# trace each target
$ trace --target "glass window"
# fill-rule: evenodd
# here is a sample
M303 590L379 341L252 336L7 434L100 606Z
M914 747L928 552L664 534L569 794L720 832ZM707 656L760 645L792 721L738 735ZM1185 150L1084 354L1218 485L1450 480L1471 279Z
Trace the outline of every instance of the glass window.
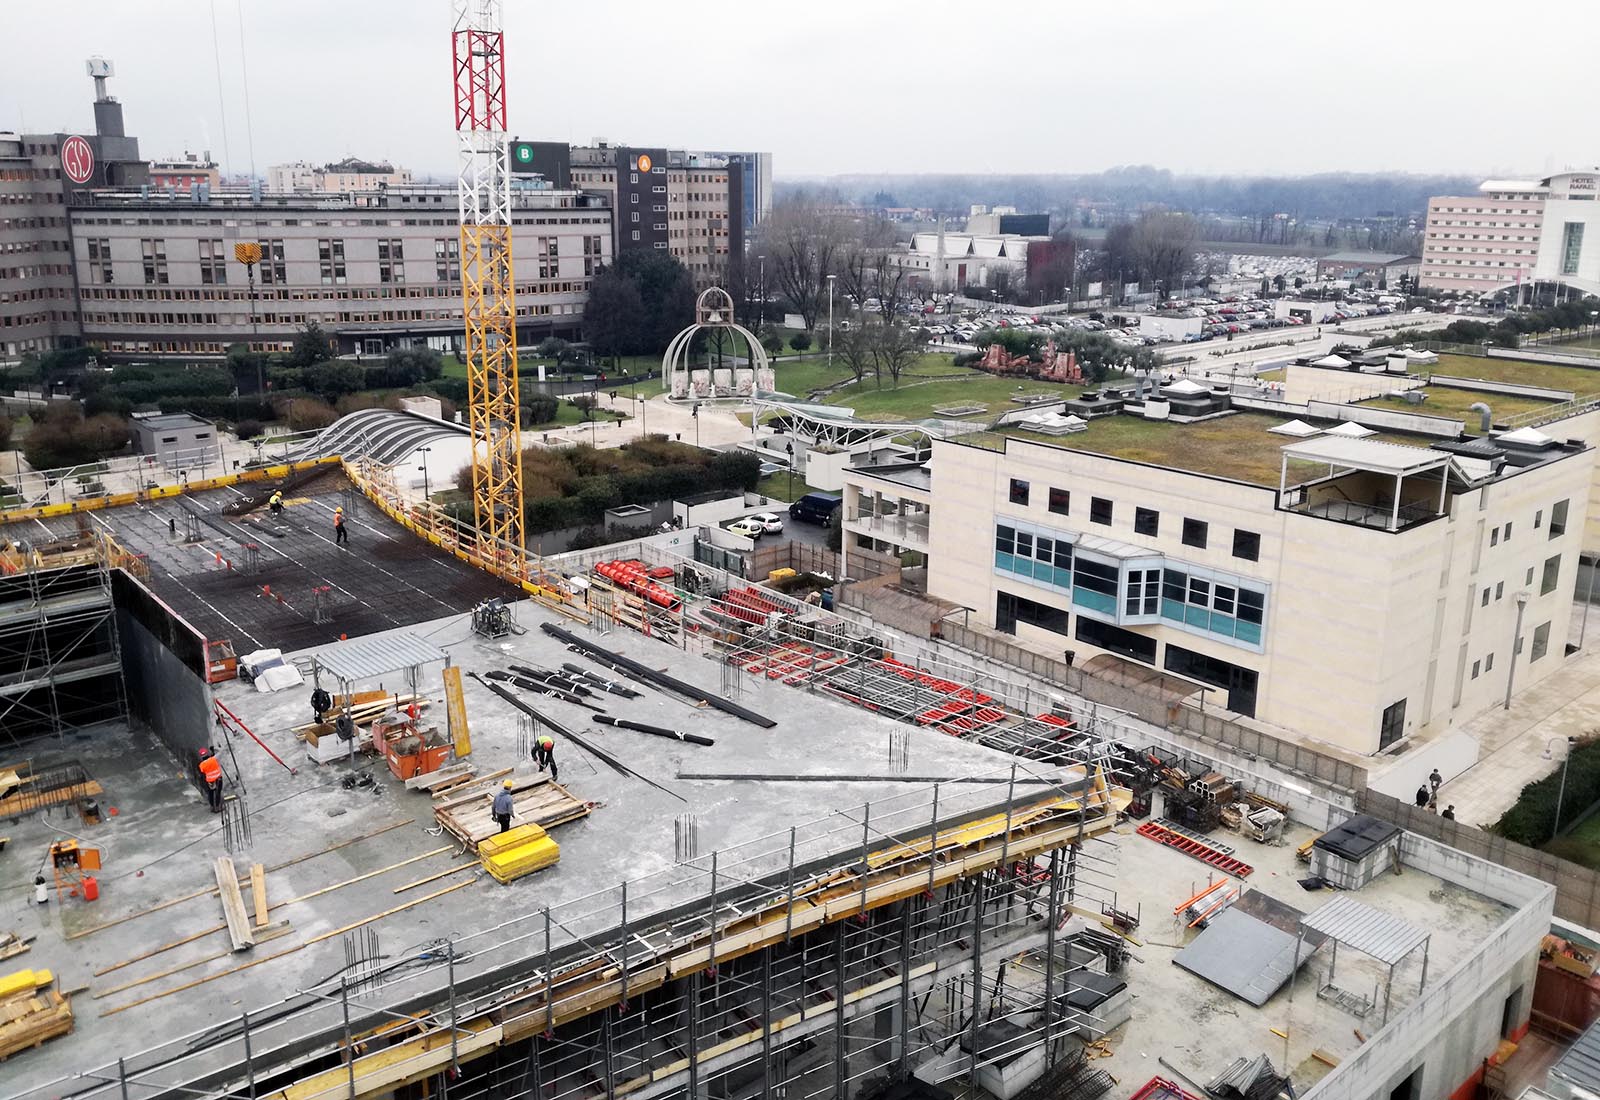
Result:
M1048 495L1048 508L1050 512L1063 515L1069 514L1070 502L1070 492L1060 488L1050 487Z
M1497 527L1490 530L1490 546L1493 547L1498 545L1500 534L1500 529Z
M1479 677L1481 669L1481 661L1474 661L1472 665L1471 678L1475 679Z
M1113 506L1111 501L1105 498L1093 497L1091 501L1091 509L1090 518L1093 523L1105 525L1110 525L1113 521Z
M1213 608L1220 613L1231 616L1235 614L1236 606L1236 590L1232 587L1219 584L1214 587L1213 595L1214 599Z
M1399 740L1403 733L1406 707L1406 700L1401 700L1384 709L1380 727L1380 750Z
M1562 275L1574 275L1578 274L1585 227L1584 222L1565 222L1563 229L1562 250Z
M1009 483L1009 499L1012 504L1024 505L1028 503L1030 486L1027 481L1012 478Z
M1548 594L1556 588L1559 579L1560 555L1558 554L1549 558L1544 562L1540 587L1540 595Z
M1242 530L1234 530L1232 556L1249 561L1258 561L1259 555L1260 537L1258 533Z
M1138 506L1135 513L1134 529L1137 534L1155 537L1159 532L1159 512Z
M1210 585L1208 581L1199 578L1189 577L1189 603L1202 607L1209 607Z
M1238 591L1238 618L1242 621L1255 624L1263 623L1265 594L1245 588Z
M1481 606L1487 607L1491 598L1491 591L1486 585L1482 593Z
M1494 653L1489 653L1484 660L1484 672L1492 671L1494 662Z
M1072 551L1071 544L1065 540L1057 539L1055 543L1053 565L1061 569L1070 569L1072 562Z
M1116 596L1119 569L1114 565L1080 557L1076 563L1074 580L1075 586L1094 592Z
M1545 622L1534 629L1529 659L1530 663L1536 661L1545 656L1548 650L1551 622Z
M1186 518L1183 522L1182 533L1182 541L1184 545L1202 549L1206 547L1207 543L1208 524L1202 521Z
M1543 510L1537 510L1533 522L1533 526L1535 530L1540 529L1543 515Z
M1048 565L1053 559L1053 550L1056 543L1054 539L1038 536L1035 541L1035 559Z
M1015 538L1016 534L1015 529L1004 525L996 525L996 551L1002 553L1011 554L1015 552Z
M1553 505L1550 518L1548 538L1553 539L1563 534L1566 528L1569 500L1562 500Z
M1187 597L1187 575L1180 571L1168 568L1164 570L1163 589L1164 598L1181 603L1185 602Z

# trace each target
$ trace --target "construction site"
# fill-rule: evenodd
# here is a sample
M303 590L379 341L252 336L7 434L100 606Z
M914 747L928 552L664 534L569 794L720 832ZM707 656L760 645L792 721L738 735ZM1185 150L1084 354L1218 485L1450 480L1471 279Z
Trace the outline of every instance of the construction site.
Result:
M1501 1067L1527 1032L1541 945L1551 926L1555 887L1359 812L1349 788L1092 703L1026 671L794 591L791 568L754 577L704 530L677 531L545 559L526 547L499 4L457 0L452 36L472 474L470 522L401 488L393 464L435 430L403 418L385 439L338 423L275 466L0 514L0 1073L4 1097L406 1098L1025 1098L1029 1100L1438 1100L1515 1094Z

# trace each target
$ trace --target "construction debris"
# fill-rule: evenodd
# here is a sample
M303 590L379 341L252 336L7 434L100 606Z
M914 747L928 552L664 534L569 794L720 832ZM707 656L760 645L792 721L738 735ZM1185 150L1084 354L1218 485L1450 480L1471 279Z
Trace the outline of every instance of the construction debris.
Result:
M1253 1059L1237 1058L1205 1087L1207 1093L1218 1100L1277 1100L1289 1087L1289 1078L1278 1074L1269 1059L1263 1054Z

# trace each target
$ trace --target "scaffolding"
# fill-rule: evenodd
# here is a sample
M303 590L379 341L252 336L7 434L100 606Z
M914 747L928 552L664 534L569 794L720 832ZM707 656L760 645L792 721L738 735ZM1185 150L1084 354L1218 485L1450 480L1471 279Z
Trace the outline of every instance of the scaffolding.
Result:
M299 991L286 1000L20 1094L113 1098L133 1093L296 1098L369 1096L447 1083L452 1097L852 1095L913 1074L972 1090L985 1074L1005 1073L1019 1051L1043 1050L1039 1073L1070 1062L1083 1045L1116 1024L1111 1015L1127 950L1067 870L1069 854L1106 836L1128 797L1084 770L1048 789L1019 788L1015 768L988 783L924 787L672 866L667 870L469 934L442 940Z
M18 746L40 737L57 737L88 725L124 717L126 705L110 577L113 564L130 565L121 549L103 535L85 530L74 535L33 542L10 542L0 554L0 740Z

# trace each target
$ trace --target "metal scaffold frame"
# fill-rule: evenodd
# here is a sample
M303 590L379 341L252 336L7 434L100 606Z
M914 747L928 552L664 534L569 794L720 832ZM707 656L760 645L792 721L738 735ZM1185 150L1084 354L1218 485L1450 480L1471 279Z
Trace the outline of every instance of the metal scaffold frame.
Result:
M0 740L17 746L37 736L53 736L127 714L110 578L114 545L99 535L88 533L37 543L19 543L6 550L0 563ZM110 679L110 693L95 689L93 703L80 699L74 704L65 699L67 685Z
M452 47L456 126L460 158L458 192L465 345L470 421L474 446L473 493L476 524L491 547L514 547L505 566L524 571L520 414L513 270L509 154L507 148L504 52L501 0L453 0Z
M670 1096L728 1072L765 1074L764 1094L811 1075L845 1085L897 1072L948 1050L976 1030L975 1003L988 1021L1014 1017L1046 1044L1084 1024L1058 1011L1075 965L1064 942L1095 930L1065 926L1084 919L1061 854L1109 831L1128 799L1096 773L1065 777L1052 787L1019 789L1015 769L986 783L921 788L699 857L656 874L397 956L365 980L359 998L340 975L210 1027L18 1094L28 1100L70 1092L84 1100L157 1092L308 1100L383 1094L413 1082L449 1080L450 1095L578 1097L606 1082L606 1095ZM1006 982L1005 971L1025 958L1033 978ZM992 1059L972 1055L969 1071Z

